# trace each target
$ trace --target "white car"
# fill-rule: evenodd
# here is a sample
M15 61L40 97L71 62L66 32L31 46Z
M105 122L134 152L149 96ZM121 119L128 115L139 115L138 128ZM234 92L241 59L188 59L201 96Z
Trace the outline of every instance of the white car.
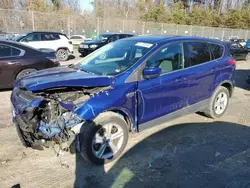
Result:
M37 49L54 49L52 50L56 51L57 59L60 61L64 61L68 60L70 54L73 54L73 47L72 43L65 34L54 32L32 32L30 33L29 33L25 36L17 40L17 41Z
M69 39L72 43L74 45L79 45L86 40L86 37L83 35L73 35L69 37Z

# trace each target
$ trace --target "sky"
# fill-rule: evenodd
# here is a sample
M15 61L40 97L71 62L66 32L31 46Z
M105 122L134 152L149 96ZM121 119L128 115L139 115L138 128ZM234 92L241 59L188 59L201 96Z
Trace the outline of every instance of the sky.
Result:
M80 0L81 6L82 9L85 10L92 10L93 8L94 7L90 4L91 0Z

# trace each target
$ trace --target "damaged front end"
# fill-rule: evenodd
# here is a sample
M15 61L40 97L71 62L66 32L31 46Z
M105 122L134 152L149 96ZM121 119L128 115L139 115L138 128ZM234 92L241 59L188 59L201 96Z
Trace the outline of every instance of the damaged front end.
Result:
M64 145L64 148L68 148L73 142L76 136L80 131L81 125L86 121L74 112L77 107L77 104L83 103L89 99L94 93L107 89L105 87L85 88L79 88L81 87L73 88L64 87L62 88L55 88L34 92L19 88L14 88L11 96L13 120L16 126L20 139L25 146L39 149L43 146L48 148L52 142L57 144Z

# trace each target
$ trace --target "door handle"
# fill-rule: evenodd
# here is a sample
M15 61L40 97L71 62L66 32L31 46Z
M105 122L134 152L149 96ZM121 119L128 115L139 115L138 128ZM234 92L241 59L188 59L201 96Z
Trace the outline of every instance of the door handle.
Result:
M185 77L180 77L178 78L174 81L179 82L186 81L188 79Z

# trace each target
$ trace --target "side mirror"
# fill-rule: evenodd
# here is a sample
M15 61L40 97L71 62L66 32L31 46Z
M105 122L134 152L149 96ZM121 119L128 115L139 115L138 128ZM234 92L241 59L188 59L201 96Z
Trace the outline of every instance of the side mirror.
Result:
M148 67L144 68L143 73L144 80L145 79L152 79L158 77L161 73L161 68L157 67L151 68L146 68Z

